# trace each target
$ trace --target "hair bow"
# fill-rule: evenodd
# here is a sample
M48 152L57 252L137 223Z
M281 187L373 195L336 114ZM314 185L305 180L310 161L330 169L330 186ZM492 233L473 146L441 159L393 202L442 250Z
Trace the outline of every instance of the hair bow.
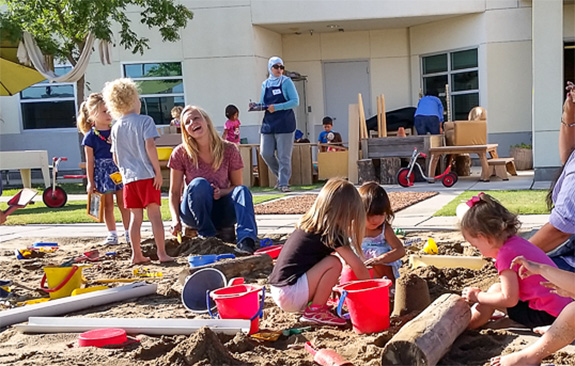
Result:
M479 202L480 202L482 194L483 196L484 194L484 192L480 192L477 196L474 196L466 202L467 206L472 207Z

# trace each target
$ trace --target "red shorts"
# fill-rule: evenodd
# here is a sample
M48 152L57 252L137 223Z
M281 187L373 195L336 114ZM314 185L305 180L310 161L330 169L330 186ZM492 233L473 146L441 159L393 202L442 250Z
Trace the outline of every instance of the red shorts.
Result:
M123 195L124 201L124 207L127 209L146 208L150 203L155 203L161 206L161 191L154 188L154 179L147 179L133 182L124 185Z

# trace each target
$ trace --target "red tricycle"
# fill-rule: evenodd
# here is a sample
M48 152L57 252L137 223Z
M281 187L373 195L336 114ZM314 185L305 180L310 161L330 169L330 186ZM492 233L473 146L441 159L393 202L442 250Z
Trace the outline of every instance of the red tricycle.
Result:
M415 172L413 171L415 166L418 168L421 175L427 182L432 183L437 180L441 180L443 185L448 188L453 186L458 180L457 174L451 171L451 164L449 164L443 173L434 177L427 177L424 173L420 165L417 161L418 157L428 158L426 154L419 152L415 147L410 160L408 166L399 170L397 174L397 182L403 187L412 187L415 180Z
M62 207L66 204L67 200L67 194L62 187L57 186L57 176L59 168L60 161L67 161L67 157L53 157L52 160L53 163L52 168L52 186L48 188L44 191L42 196L44 204L48 207L53 208L58 208ZM61 178L70 179L82 179L86 178L86 175L66 175Z

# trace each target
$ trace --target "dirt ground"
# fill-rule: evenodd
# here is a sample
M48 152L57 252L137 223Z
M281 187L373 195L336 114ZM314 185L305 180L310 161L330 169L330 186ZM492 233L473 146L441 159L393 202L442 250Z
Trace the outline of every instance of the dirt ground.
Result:
M314 325L310 330L298 335L282 336L275 342L259 341L242 333L234 336L219 335L205 328L190 336L158 336L136 335L140 342L118 349L78 347L78 334L21 334L10 326L0 328L0 365L57 364L61 365L106 364L110 366L139 364L152 366L169 364L178 365L313 365L312 357L302 346L308 339L320 348L331 348L356 365L380 365L383 347L403 325L418 314L413 312L399 317L391 317L391 327L382 332L366 335L357 335L349 325L344 328ZM133 268L129 267L130 249L126 243L116 246L101 246L96 238L37 238L37 240L17 239L2 243L3 250L0 254L0 277L31 288L39 288L44 266L60 264L89 250L98 249L101 254L112 251L117 254L104 256L89 267L83 268L83 276L90 281L105 278L134 278ZM219 254L233 251L233 245L214 239L185 239L181 245L171 239L167 241L168 252L177 258L177 264L168 265L150 264L136 269L163 273L162 277L148 280L158 284L157 294L121 302L99 306L68 314L66 316L100 318L115 317L138 318L207 318L207 315L192 313L183 306L179 293L172 288L182 270L188 268L187 256L191 254ZM440 365L487 365L490 357L519 350L536 337L524 329L519 331L504 326L493 326L477 331L466 331L456 341L451 349L440 361ZM443 293L450 292L460 294L462 287L473 285L486 290L496 279L496 272L491 263L480 270L423 268L410 270L406 262L401 269L402 275L417 275L427 281L432 301ZM264 315L260 322L260 329L280 330L307 325L299 322L299 316L282 312L268 296L265 301ZM439 248L439 254L466 255L474 254L473 249L461 244L463 240L458 232L409 233L407 237L434 238ZM40 241L58 242L60 249L53 253L36 253L33 258L21 260L15 258L12 248L23 248ZM11 286L16 296L12 302L4 302L4 311L14 302L46 296L40 291L31 291ZM575 365L574 353L560 351L544 361L558 365ZM270 268L245 278L247 283L266 284ZM153 257L155 253L153 241L149 239L143 242L144 251ZM408 253L420 251L421 243L408 247ZM273 243L283 243L287 237L272 236ZM530 335L532 339L525 338L525 334Z

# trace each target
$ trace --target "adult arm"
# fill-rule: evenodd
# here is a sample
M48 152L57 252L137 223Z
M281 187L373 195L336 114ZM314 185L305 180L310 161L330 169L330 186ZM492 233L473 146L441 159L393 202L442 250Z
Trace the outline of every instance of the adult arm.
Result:
M559 150L561 161L564 165L565 164L573 150L575 150L575 126L568 126L575 123L575 90L571 89L567 96L563 106L563 110L560 128L559 135Z
M287 102L275 104L274 107L275 110L286 110L294 108L299 105L299 97L295 85L291 79L286 77L282 84L282 91L284 94L286 101Z
M550 223L546 223L543 227L536 232L529 240L533 244L542 249L543 251L548 252L556 248L556 247L564 242L569 238L571 234L563 232L556 228Z
M86 161L87 186L86 193L91 193L96 191L95 187L94 172L94 168L95 164L94 159L94 151L92 147L86 145L84 146Z
M522 256L518 256L512 260L512 266L519 265L518 273L521 278L525 278L534 275L540 275L557 287L565 291L568 296L575 298L575 273L563 270L549 265L531 261Z
M444 112L443 105L440 99L436 97L438 105L439 117L440 122L443 122L444 120Z
M183 171L171 168L170 171L169 203L169 207L171 215L172 220L171 229L173 235L177 235L178 232L181 232L182 228L180 217L180 213L179 209L181 200L183 177L184 176Z
M163 179L162 178L156 146L155 142L155 138L152 137L145 140L145 145L146 151L154 170L155 175L154 180L154 185L155 189L160 190L161 188Z

